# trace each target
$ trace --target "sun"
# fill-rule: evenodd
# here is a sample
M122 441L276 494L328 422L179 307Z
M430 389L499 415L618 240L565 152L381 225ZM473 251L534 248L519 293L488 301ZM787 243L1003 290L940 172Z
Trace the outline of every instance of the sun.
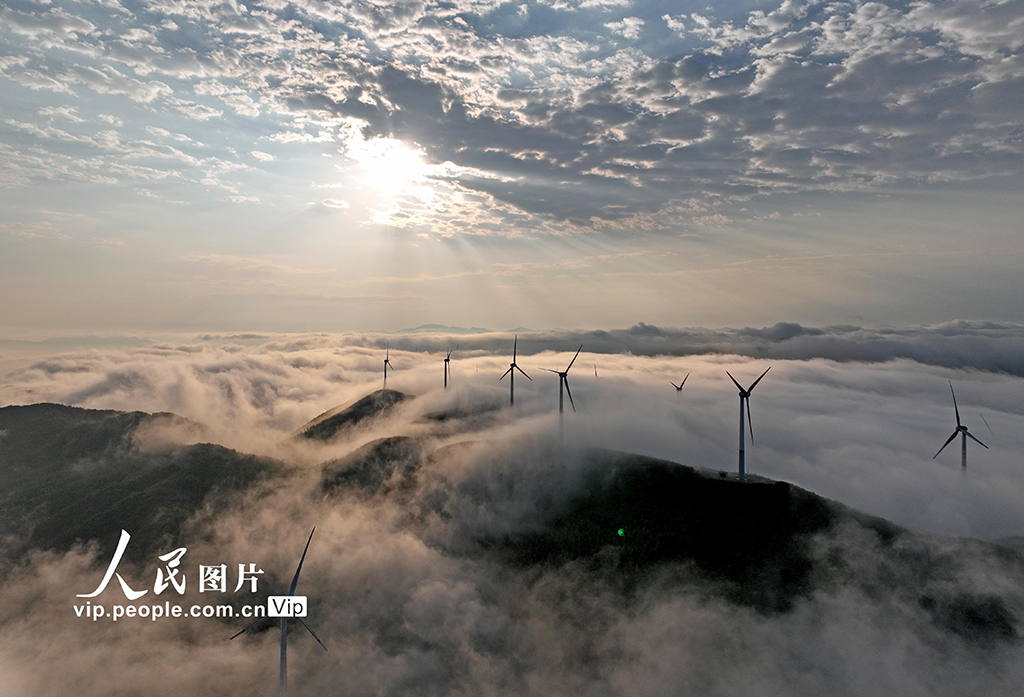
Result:
M425 192L431 191L427 178L433 168L424 161L422 149L412 147L395 138L379 137L368 140L361 140L350 143L346 155L357 162L363 182L386 198L401 196L416 196L422 198Z

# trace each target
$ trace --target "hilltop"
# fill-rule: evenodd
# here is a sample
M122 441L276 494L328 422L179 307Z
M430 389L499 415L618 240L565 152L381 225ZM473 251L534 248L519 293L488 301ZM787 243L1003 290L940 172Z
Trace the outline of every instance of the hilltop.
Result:
M63 551L78 543L99 542L104 553L109 553L121 527L131 530L136 541L128 549L128 559L142 559L155 547L180 541L186 533L186 524L197 514L225 509L234 494L289 471L279 461L238 452L209 442L178 445L162 441L156 449L138 436L173 424L193 433L203 431L200 425L175 415L86 409L49 403L0 408L0 553L0 569L32 549Z
M301 427L297 433L297 437L315 440L327 441L349 430L370 420L387 414L397 405L412 399L411 395L393 390L382 389L372 393L347 405L336 407L316 417Z

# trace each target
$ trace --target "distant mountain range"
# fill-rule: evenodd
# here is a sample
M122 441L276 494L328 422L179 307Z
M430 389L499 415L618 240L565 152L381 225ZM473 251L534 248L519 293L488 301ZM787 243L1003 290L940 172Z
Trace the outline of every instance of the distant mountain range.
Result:
M398 330L398 333L438 333L461 334L463 335L491 333L491 330L485 328L473 327L469 328L452 326L437 324L424 324L417 327Z

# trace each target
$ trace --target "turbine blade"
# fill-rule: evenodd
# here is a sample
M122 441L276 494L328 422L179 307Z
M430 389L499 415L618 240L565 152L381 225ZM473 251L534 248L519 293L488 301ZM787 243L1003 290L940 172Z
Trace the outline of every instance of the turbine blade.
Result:
M269 617L263 617L256 620L249 625L232 636L229 640L232 640L238 636L244 633L262 623L270 619Z
M562 377L566 390L568 396L570 400L570 403L572 407L574 412L576 411L574 405L573 400L566 376L563 375Z
M738 389L742 392L744 391L742 387L731 374L727 371L726 371L728 376L730 377Z
M517 336L516 334L514 341L514 345L513 364L516 360L517 342Z
M531 378L517 365L514 367L524 376L528 379L532 381L532 378Z
M990 432L990 434L994 435L994 433L991 428L986 419L985 419L983 415L979 414L979 415L985 424L987 428Z
M309 632L322 648L327 652L327 648L316 634L309 625L303 617L299 617L295 619L298 619L301 623Z
M503 378L512 372L513 368L511 366L499 379L499 380L503 380Z
M541 368L541 370L558 374L561 374L560 371L554 370L553 369Z
M682 382L680 385L680 390L684 384L685 385L686 380L689 376L690 373L687 373Z
M954 403L956 417L958 428L961 424L961 422L958 410L957 401L956 403L955 393L952 386L951 379L949 382Z
M769 368L765 370L758 379L754 381L754 382L747 391L750 392L754 389L758 383L767 373L770 369L770 365Z
M754 441L754 436L752 428L752 423L750 402L749 397L746 399L747 405L747 409L746 409L748 420L748 425L750 433L751 439L751 445Z
M967 436L973 440L987 449L988 449L988 446L983 443L969 432L968 430L967 432L965 432Z
M567 373L572 366L579 354L582 349L583 345L582 343L580 347L577 351L565 372Z
M676 385L674 382L673 384L670 380L670 383L674 388L678 390L681 389L681 385Z
M289 596L294 595L301 569L312 537L315 530L315 525L308 539L299 563L289 589Z
M933 457L933 460L937 458L938 454L940 454L945 447L955 439L959 432L958 430L953 432L953 433L947 440L939 450Z

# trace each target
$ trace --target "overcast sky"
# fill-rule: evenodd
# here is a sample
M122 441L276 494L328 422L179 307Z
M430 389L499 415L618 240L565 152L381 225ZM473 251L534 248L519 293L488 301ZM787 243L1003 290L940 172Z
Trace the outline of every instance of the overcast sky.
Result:
M0 9L0 289L4 338L35 338L65 332L144 330L393 330L429 322L490 328L627 327L640 321L671 326L768 326L779 320L816 323L933 323L957 318L1022 321L1021 189L1024 160L1024 2L719 2L592 0L401 2L95 0L7 0Z

